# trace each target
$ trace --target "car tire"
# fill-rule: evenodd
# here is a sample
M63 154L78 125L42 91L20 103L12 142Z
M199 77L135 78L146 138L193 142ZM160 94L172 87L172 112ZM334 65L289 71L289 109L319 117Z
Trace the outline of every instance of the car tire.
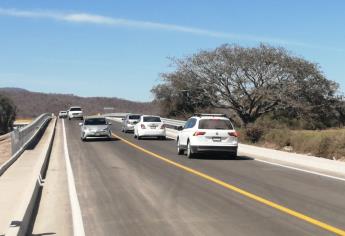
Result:
M192 151L191 146L189 141L188 140L187 147L187 156L190 160L191 159L195 157L195 155Z
M177 143L177 154L179 155L183 155L184 154L184 150L180 147L180 141L178 138Z

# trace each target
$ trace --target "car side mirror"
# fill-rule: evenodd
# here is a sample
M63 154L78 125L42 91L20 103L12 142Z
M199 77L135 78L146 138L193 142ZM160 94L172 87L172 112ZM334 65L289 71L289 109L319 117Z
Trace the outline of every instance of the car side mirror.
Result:
M82 126L83 125L82 121L80 124L79 122L79 126Z
M183 127L182 126L178 126L177 129L178 131L182 131L183 129Z

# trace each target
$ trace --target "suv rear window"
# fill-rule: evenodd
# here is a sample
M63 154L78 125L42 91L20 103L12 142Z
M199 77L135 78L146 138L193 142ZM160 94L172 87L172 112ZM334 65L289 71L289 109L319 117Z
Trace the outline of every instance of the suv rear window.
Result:
M70 111L81 111L81 108L71 108Z
M209 129L230 130L234 129L230 121L231 120L215 119L201 119L199 122L199 129Z
M90 119L86 119L84 123L86 125L106 125L106 119L104 118L92 118Z
M143 120L145 122L161 122L161 121L160 117L144 117Z
M133 120L139 120L140 119L140 115L130 115L128 118L128 119Z

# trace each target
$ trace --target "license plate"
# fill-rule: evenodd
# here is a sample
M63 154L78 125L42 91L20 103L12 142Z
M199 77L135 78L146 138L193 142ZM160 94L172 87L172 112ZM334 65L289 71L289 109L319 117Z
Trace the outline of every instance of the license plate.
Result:
M211 139L215 142L220 142L221 140L221 138L219 137L214 137Z
M153 126L155 125L149 127L152 129L156 129L157 126Z

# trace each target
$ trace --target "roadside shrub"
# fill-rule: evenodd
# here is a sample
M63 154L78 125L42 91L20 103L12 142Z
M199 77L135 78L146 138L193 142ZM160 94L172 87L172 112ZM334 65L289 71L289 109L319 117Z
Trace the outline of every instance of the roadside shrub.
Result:
M267 132L263 138L264 141L268 143L273 143L279 147L277 148L282 148L286 146L291 146L291 131L287 129L272 129Z
M8 98L0 94L0 135L7 133L12 130L13 125L16 115L16 108L12 101Z
M244 133L245 131L245 139L253 143L255 143L259 142L264 133L264 129L262 127L255 125L250 125L246 127Z

